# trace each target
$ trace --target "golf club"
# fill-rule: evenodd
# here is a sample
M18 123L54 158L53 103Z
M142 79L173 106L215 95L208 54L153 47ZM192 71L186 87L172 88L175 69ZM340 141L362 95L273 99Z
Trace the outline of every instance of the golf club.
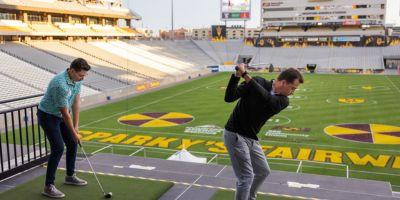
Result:
M81 146L81 142L78 142L79 145L85 157L88 162L90 167L99 186L102 192L103 192L104 198L108 198L107 199L112 197L112 192L106 193L105 192L100 182L94 169L93 168L91 163L86 154L82 145Z

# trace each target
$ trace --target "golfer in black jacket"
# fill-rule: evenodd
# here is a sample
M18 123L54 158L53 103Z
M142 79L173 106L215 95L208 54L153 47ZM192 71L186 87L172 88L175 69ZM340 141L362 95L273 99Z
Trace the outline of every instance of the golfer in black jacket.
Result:
M289 101L288 96L292 94L303 81L303 77L298 70L291 68L284 71L278 76L277 80L268 81L260 77L251 77L247 72L244 64L240 64L237 68L236 73L231 76L226 92L225 97L225 102L233 102L239 99L238 102L225 126L224 137L224 141L228 151L235 174L237 178L236 200L255 200L258 189L269 174L270 170L264 153L259 143L257 135L260 130L267 120L284 109L289 105ZM241 76L246 81L238 85Z

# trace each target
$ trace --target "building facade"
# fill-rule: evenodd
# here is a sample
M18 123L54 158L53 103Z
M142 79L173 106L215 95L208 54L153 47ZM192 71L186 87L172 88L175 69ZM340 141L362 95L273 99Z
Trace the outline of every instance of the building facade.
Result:
M399 14L400 8L398 0L317 0L262 0L262 27L272 27L276 26L280 27L285 26L320 26L339 25L343 26L352 25L373 25L384 26L395 21L392 18L400 17ZM396 13L395 16L390 15L387 13Z

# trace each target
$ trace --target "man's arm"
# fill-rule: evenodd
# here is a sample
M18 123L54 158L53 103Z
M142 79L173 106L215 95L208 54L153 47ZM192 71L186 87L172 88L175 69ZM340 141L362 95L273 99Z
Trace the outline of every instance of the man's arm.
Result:
M79 139L77 131L75 130L73 122L68 110L68 90L65 89L61 87L53 87L52 90L54 94L54 102L55 106L59 108L59 112L60 111L65 123L70 131L74 140L78 143L80 142Z
M247 82L248 87L255 91L255 93L259 95L263 100L269 103L274 112L278 112L284 109L288 106L288 102L287 97L283 96L271 95L270 91L267 90L263 87L250 76L242 66L239 66L238 72L239 70L243 75L244 73L243 79L244 77L246 84Z
M240 98L244 96L248 93L248 87L246 83L245 82L241 83L238 87L238 83L240 79L240 74L238 78L238 72L236 72L236 75L232 74L231 78L227 87L225 94L225 102L233 102Z
M71 117L68 111L67 107L62 107L60 108L59 108L61 113L64 120L64 121L71 132L72 136L75 141L75 142L80 143L80 140L78 134L73 125L73 122Z
M75 98L74 102L72 106L73 120L73 125L74 129L78 132L79 128L78 130L79 124L79 118L80 114L79 116L80 102L80 94L77 94Z

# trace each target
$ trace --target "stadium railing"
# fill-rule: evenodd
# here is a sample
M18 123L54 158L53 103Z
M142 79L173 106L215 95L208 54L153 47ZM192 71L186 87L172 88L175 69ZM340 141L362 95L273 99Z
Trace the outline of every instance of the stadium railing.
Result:
M6 179L19 173L30 169L46 162L49 155L48 146L45 134L40 128L37 122L36 113L38 109L38 104L33 104L1 111L0 112L0 181ZM0 101L0 105L29 99L42 96L44 94L39 94L15 99Z

